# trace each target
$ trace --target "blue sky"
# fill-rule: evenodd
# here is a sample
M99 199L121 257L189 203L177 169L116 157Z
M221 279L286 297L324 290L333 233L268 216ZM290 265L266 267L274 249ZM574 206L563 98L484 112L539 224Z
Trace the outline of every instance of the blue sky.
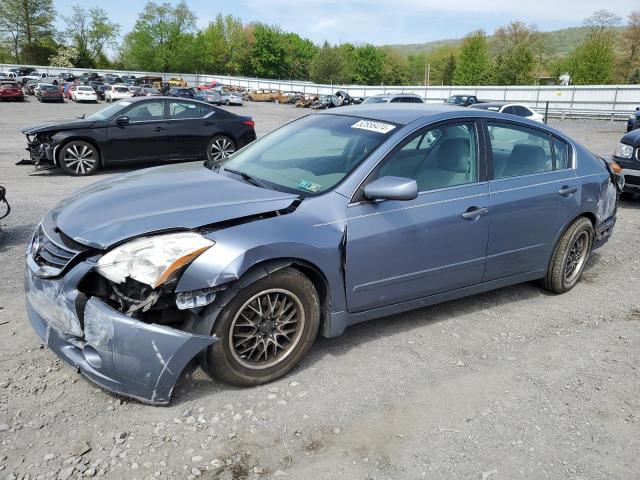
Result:
M606 2L591 0L458 0L388 0L384 1L368 0L269 0L259 1L241 0L227 1L205 0L187 0L188 5L198 17L198 24L203 27L219 12L240 17L244 22L259 21L279 25L282 29L295 32L318 43L328 40L331 44L344 42L381 44L410 43L421 43L434 40L463 37L469 31L480 28L490 33L498 27L514 19L536 24L539 30L545 31L554 29L581 25L583 19L596 10L603 8L613 11L624 18L631 10L640 9L640 5L637 0L610 0ZM107 9L112 19L120 24L124 33L131 29L145 2L140 0L84 0L80 2L67 0L53 0L58 14L69 15L72 5L80 3L85 7L98 6Z

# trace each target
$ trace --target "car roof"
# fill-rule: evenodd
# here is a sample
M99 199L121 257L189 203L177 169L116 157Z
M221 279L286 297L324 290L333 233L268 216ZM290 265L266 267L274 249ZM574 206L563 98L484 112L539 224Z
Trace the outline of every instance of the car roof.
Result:
M407 96L416 97L420 98L418 94L412 93L385 93L381 94L376 94L369 98L380 97L398 97Z
M482 109L493 108L491 107L500 108L505 106L510 104L507 102L481 102L483 103L479 103L471 105L470 104L470 108L475 108Z
M467 110L462 107L444 104L433 104L387 103L383 104L377 103L371 104L363 104L338 108L324 111L318 114L334 114L359 117L405 125L422 118L449 113L455 113L460 114Z

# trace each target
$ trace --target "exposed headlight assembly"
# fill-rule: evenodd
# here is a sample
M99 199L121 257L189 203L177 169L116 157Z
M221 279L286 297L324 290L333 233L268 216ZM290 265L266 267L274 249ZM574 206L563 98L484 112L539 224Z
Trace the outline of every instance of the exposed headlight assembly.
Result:
M115 248L103 256L98 262L97 271L103 276L114 283L121 284L128 277L155 288L163 284L178 270L191 262L201 254L216 243L194 232L179 233L160 235L137 239Z
M631 158L633 153L634 147L630 145L619 143L616 148L614 154L614 156L621 158Z

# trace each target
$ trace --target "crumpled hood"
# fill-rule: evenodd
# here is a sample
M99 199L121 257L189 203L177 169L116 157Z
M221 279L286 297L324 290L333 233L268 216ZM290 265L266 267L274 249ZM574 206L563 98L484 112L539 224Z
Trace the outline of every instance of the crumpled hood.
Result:
M103 249L133 237L161 231L190 229L247 216L270 212L287 208L298 197L292 194L256 187L225 175L216 173L203 166L201 161L139 170L93 184L78 191L58 204L51 212L52 219L62 232L76 241L89 246Z
M22 133L27 135L36 133L40 133L49 131L66 130L88 128L90 128L97 122L94 120L76 119L74 120L69 120L58 122L53 122L38 124L26 127L22 130Z

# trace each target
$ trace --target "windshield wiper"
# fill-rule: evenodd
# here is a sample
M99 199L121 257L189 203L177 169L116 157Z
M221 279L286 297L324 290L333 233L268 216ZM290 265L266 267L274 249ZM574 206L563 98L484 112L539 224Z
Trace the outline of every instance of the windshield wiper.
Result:
M265 181L256 177L254 177L247 173L233 169L223 167L223 170L230 173L235 174L241 177L245 181L254 185L262 188L266 188L275 189L272 185Z

